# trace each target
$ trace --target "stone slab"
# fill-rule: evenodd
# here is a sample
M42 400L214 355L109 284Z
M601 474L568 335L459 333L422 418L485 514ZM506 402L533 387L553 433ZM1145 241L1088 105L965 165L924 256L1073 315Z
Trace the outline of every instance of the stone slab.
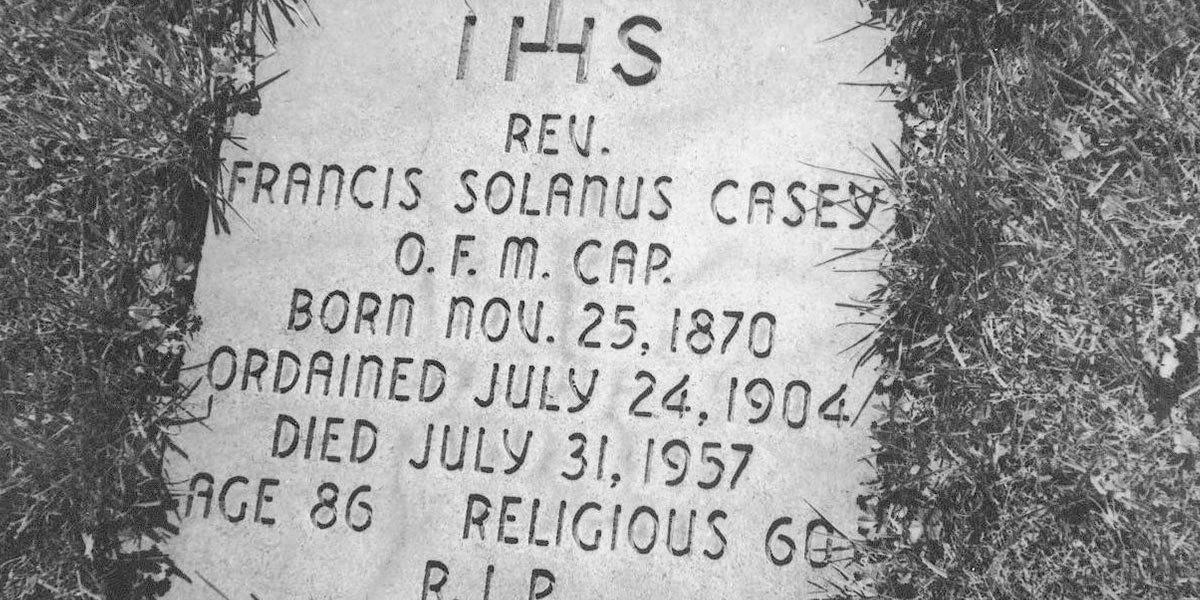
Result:
M169 551L193 582L175 585L173 598L811 598L821 597L852 557L834 531L853 534L868 467L871 371L854 374L860 314L843 306L871 291L877 254L830 260L873 242L887 223L885 198L872 178L871 146L889 147L899 126L878 88L845 83L885 81L893 73L876 59L887 38L870 27L835 37L871 15L854 0L758 0L752 3L522 0L404 3L350 0L312 3L321 24L282 31L276 53L259 67L258 80L288 72L262 91L262 113L236 120L240 142L224 152L230 234L209 232L196 294L203 326L189 353L201 382L190 406L205 421L183 427L176 438L189 456L171 461L180 496L181 531Z

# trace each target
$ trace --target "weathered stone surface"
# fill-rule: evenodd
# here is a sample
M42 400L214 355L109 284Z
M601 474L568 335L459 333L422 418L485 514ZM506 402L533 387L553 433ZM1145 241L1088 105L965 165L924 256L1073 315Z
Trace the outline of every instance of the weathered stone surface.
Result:
M348 1L313 4L322 25L282 32L278 52L260 67L259 78L289 72L264 90L262 114L236 123L245 150L231 145L225 154L231 235L209 233L196 301L205 324L190 353L202 381L192 403L208 420L184 428L177 439L190 455L171 464L180 485L181 532L170 551L194 583L175 586L179 598L337 598L820 598L819 583L838 574L822 562L848 559L831 529L855 532L855 498L867 476L870 373L853 376L855 352L841 352L864 334L857 311L837 306L863 297L875 284L867 272L877 255L826 262L874 240L888 219L876 186L865 150L890 144L898 125L878 89L842 83L883 80L892 74L879 66L860 73L883 49L881 33L867 28L827 40L871 16L853 0L740 3L497 1L408 3Z

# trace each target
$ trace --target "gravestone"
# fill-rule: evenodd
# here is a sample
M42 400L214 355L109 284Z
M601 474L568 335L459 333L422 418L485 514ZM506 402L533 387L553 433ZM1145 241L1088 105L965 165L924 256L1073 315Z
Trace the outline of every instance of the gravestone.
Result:
M261 114L239 118L223 157L229 233L209 231L196 299L203 325L189 353L199 385L188 406L203 421L184 426L175 439L187 453L169 464L178 485L180 532L168 550L190 581L175 584L173 598L531 599L536 598L818 598L847 583L863 482L869 478L872 369L856 373L854 343L867 333L853 304L873 289L878 254L862 253L887 225L886 203L874 173L872 144L887 148L899 126L873 85L894 75L877 59L887 39L854 0L712 3L532 0L400 3L355 1L313 3L321 25L282 30L275 54L259 66L259 81L288 72L263 90Z

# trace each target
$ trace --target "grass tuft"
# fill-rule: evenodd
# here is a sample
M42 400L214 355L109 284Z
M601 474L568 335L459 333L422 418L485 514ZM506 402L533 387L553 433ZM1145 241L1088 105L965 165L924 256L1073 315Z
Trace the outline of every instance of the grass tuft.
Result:
M1200 598L1200 482L1195 469L1200 447L1200 395L1197 356L1200 299L1200 16L1192 3L1176 0L913 1L889 3L897 33L891 50L909 69L900 108L906 123L902 166L890 174L892 191L900 201L882 286L875 296L882 323L871 349L888 365L879 387L891 394L885 417L875 428L879 482L867 553L881 569L876 588L883 596L899 598Z
M229 116L254 107L252 28L266 5L284 0L207 0L203 2L121 0L65 2L9 0L0 5L0 151L0 405L0 598L149 598L168 587L172 565L156 544L172 531L167 518L172 505L161 464L170 443L165 432L186 389L178 383L185 336L198 325L188 314L205 221L217 211L218 152Z

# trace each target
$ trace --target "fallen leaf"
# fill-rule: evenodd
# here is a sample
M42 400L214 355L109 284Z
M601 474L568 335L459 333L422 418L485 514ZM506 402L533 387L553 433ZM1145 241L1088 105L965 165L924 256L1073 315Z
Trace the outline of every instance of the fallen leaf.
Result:
M1178 432L1173 436L1174 446L1174 453L1179 454L1200 454L1200 441L1190 430L1182 429L1182 431Z

